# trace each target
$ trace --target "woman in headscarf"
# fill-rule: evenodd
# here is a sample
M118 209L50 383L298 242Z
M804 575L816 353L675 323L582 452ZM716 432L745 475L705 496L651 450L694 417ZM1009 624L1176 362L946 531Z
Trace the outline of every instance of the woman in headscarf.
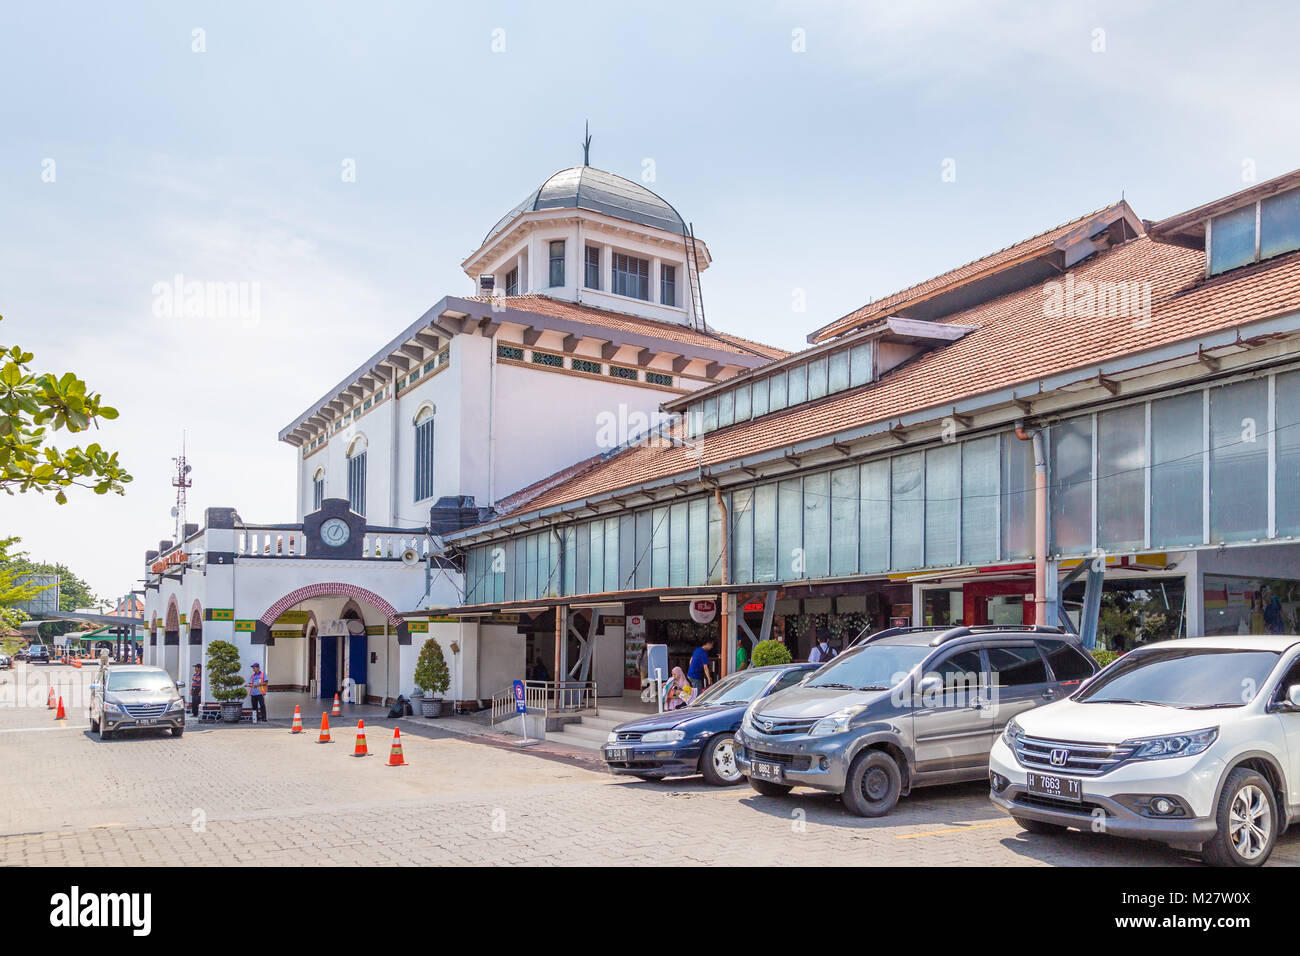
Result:
M680 666L675 666L672 670L672 677L665 687L664 711L670 711L685 705L692 694L693 690Z

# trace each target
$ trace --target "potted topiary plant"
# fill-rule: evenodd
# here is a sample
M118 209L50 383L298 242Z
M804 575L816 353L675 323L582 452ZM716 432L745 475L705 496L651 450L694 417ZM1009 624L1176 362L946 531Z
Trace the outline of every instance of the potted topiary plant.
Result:
M766 640L758 643L754 648L752 659L752 667L758 667L791 663L792 659L790 652L781 642L774 640Z
M244 698L246 693L244 678L239 673L241 668L237 646L225 641L215 640L207 647L207 678L214 698L220 703L222 719L227 722L238 722L241 716Z
M439 644L434 638L429 638L424 643L417 661L414 677L414 683L423 693L420 703L422 717L436 717L440 715L442 702L442 695L448 688L450 681L450 672Z

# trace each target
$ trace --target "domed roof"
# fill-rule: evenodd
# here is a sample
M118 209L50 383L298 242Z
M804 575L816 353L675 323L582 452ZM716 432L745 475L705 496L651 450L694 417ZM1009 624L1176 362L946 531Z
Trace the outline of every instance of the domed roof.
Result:
M526 212L549 209L583 209L677 234L683 234L686 224L671 205L642 185L605 171L588 166L575 166L557 172L498 222L485 237L484 244L501 232L515 219Z

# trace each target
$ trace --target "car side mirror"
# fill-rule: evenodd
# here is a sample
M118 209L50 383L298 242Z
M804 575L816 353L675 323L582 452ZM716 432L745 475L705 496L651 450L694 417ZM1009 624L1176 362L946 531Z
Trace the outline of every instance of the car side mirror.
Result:
M815 672L816 671L810 670L803 675L799 681L799 685L806 684L812 677Z
M89 685L89 689L92 693L100 691L101 685L98 683L92 683Z
M944 686L941 678L936 675L929 675L922 678L917 685L917 694L923 697L928 697L941 694Z
M182 681L177 681L176 680L175 685L177 689L183 689L184 685Z
M1300 684L1288 686L1286 694L1286 701L1290 708L1295 710L1300 711Z

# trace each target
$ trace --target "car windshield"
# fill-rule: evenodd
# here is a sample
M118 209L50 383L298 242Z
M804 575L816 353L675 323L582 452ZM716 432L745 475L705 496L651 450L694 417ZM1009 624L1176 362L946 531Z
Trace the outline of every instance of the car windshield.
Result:
M1074 700L1085 703L1132 703L1190 709L1206 709L1244 706L1254 698L1278 660L1278 653L1265 650L1192 649L1172 648L1144 653L1136 652L1120 659L1109 669L1080 691Z
M740 672L721 681L708 689L688 706L695 707L704 707L728 704L748 704L767 686L773 675L769 672Z
M868 644L860 648L848 651L817 671L804 686L852 690L887 690L899 683L914 667L925 659L930 652L930 647L905 644Z
M160 670L120 671L109 671L106 690L119 692L134 691L157 692L174 690L175 686L168 673Z

